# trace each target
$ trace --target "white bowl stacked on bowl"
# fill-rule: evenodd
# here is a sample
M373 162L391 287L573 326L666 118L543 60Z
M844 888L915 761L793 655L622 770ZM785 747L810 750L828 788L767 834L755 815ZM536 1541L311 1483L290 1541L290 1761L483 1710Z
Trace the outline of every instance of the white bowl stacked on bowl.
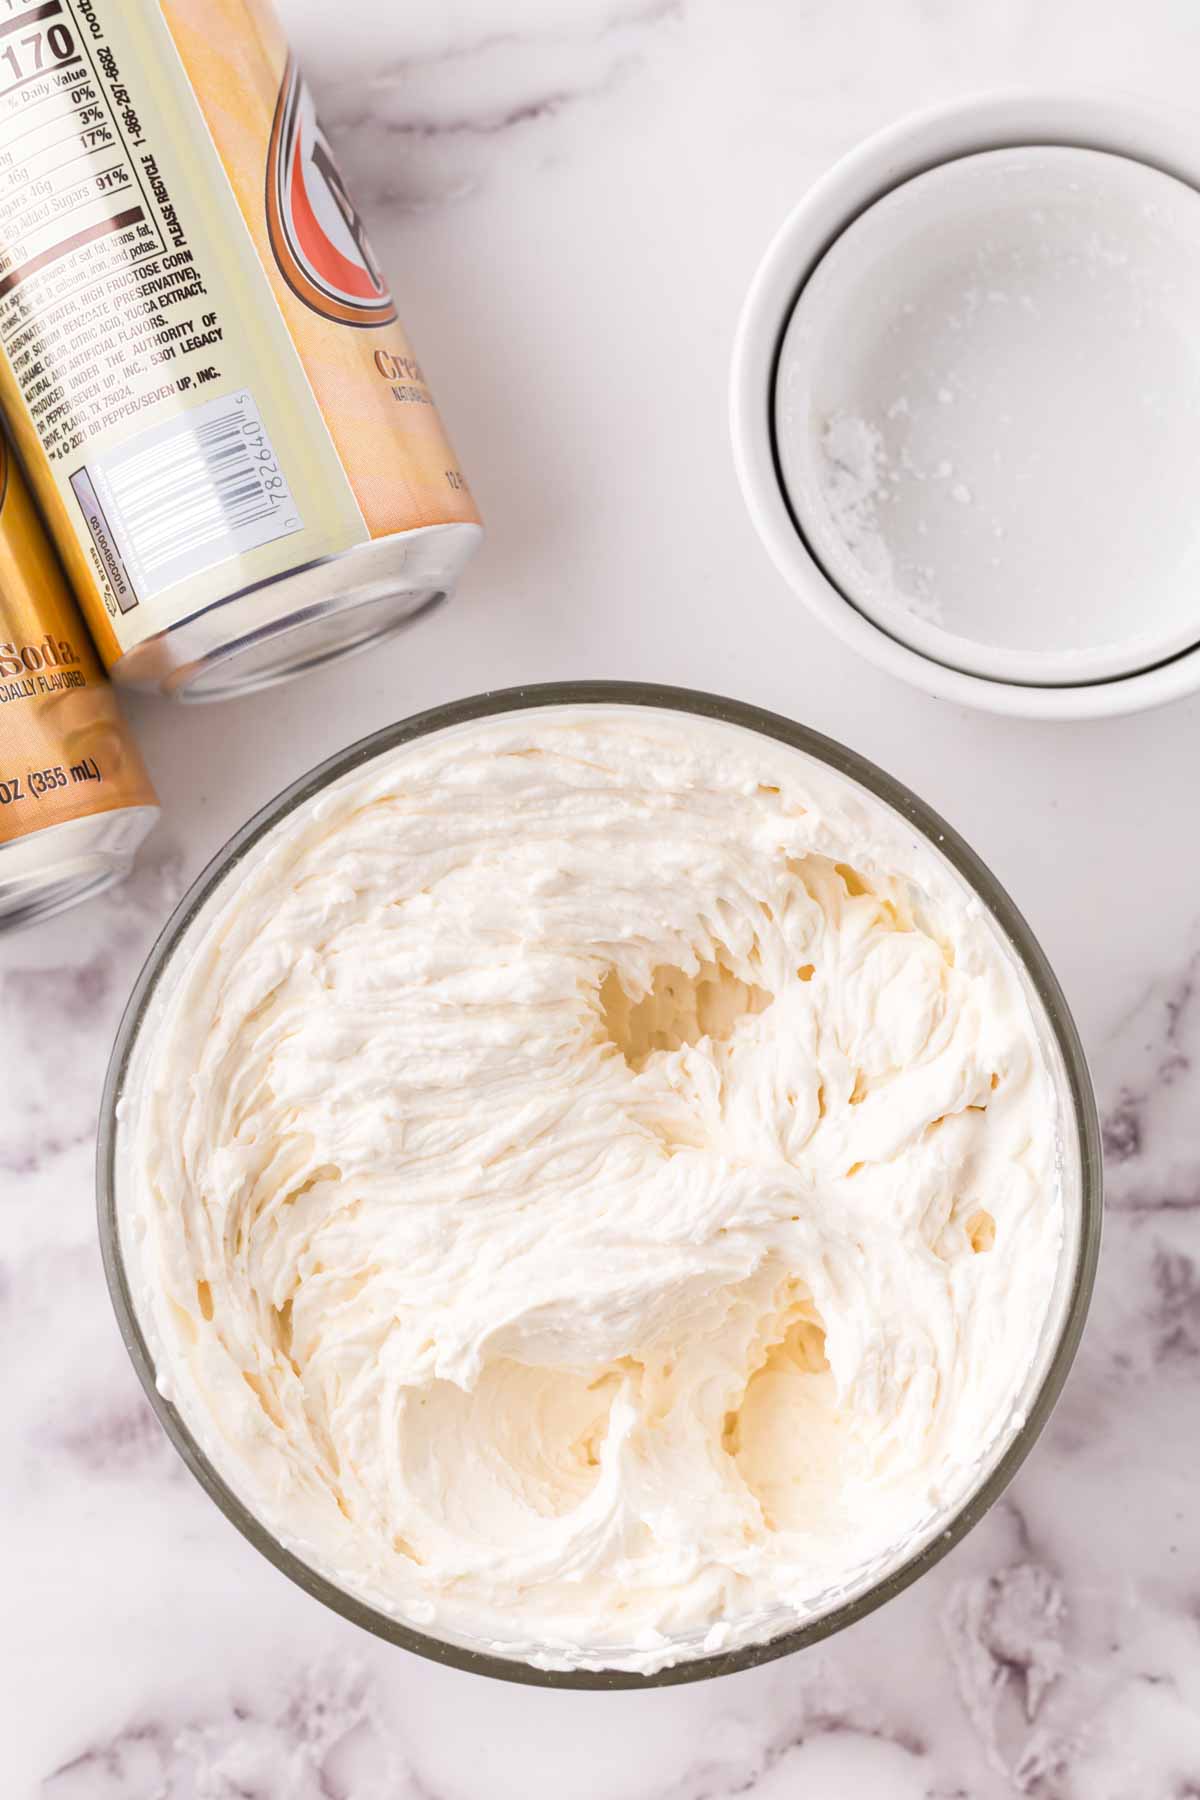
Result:
M919 116L866 143L817 183L784 224L761 265L744 308L734 356L731 420L740 479L755 523L781 571L809 608L862 654L932 693L997 712L1053 719L1095 716L1153 707L1200 685L1200 140L1188 122L1108 99L996 96Z

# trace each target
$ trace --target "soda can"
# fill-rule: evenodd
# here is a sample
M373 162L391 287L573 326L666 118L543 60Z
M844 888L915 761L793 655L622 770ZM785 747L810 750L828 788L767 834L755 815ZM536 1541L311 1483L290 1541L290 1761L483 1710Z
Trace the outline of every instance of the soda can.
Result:
M10 0L0 14L0 401L102 657L117 682L186 699L216 698L269 684L379 640L445 596L481 536L477 513L421 371L273 9L255 0Z
M156 796L18 468L0 436L0 929L42 918L97 893L126 874L137 849L159 815Z

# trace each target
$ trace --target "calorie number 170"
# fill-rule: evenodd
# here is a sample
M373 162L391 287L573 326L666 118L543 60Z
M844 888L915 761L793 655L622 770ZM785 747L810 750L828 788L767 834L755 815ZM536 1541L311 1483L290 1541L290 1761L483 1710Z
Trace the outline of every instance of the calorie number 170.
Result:
M0 62L7 63L17 81L21 81L47 67L47 50L51 63L60 63L71 57L75 51L75 42L66 24L56 23L43 30L35 30L21 37L16 44L11 44L0 50Z

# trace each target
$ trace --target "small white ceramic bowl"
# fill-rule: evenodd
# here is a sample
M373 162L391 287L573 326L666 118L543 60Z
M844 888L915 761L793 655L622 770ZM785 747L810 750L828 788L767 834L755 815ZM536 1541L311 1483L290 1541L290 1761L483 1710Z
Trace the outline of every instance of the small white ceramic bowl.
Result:
M1059 719L1101 716L1152 707L1200 687L1200 500L1188 507L1200 479L1200 325L1193 358L1190 320L1200 318L1200 139L1191 120L1113 98L1000 94L919 115L866 142L819 181L784 223L761 264L743 310L732 365L732 431L739 475L752 518L780 570L812 612L872 661L938 696L1009 715ZM1016 347L1025 390L1004 405L1003 358ZM1041 355L1054 402L1041 433L1034 370ZM977 269L979 310L960 333L959 302ZM929 270L939 258L952 287L940 288ZM1003 315L1023 305L1029 333ZM930 606L912 577L930 577ZM1073 307L1081 320L1078 346L1069 325ZM849 441L830 443L830 420ZM1080 453L1068 470L1072 431ZM1098 442L1111 417L1111 445Z

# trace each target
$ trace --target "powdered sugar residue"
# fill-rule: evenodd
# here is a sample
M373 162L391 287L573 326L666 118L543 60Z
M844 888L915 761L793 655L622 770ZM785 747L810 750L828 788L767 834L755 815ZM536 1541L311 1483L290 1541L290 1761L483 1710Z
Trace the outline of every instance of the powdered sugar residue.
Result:
M847 548L875 588L878 597L936 625L943 622L942 608L928 594L931 571L922 567L911 568L903 582L897 578L894 561L880 521L880 508L888 504L902 473L894 458L890 458L882 430L866 418L838 411L826 419L822 433L822 489L829 516ZM889 409L889 417L902 416L909 408L903 395ZM952 490L954 498L970 501L970 492L961 482Z

